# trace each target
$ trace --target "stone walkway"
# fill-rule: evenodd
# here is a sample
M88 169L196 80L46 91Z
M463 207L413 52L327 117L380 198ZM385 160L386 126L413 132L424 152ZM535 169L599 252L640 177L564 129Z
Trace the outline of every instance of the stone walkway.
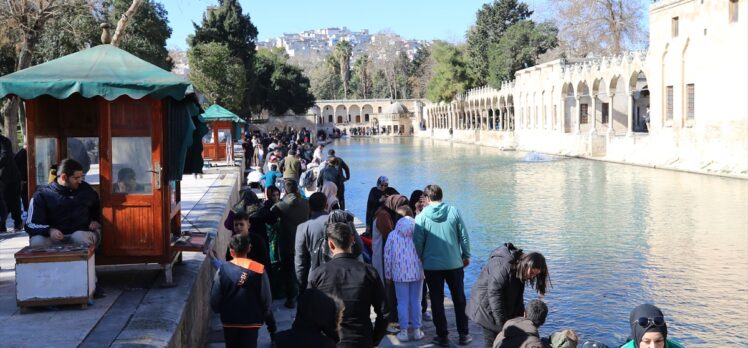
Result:
M202 311L207 319L207 304L200 299L194 300L196 283L200 274L211 275L208 271L209 266L201 253L184 253L183 264L174 267L175 287L161 288L163 273L157 265L111 266L96 267L100 286L106 291L106 297L97 300L84 311L78 306L59 306L31 308L27 314L21 314L16 304L14 253L29 244L26 232L0 234L0 323L0 347L110 347L142 345L152 347L161 347L173 344L180 346L199 346L205 330L196 330L197 339L182 331L182 327L204 327L204 323L190 324L190 316L199 319ZM200 178L185 176L182 182L182 214L204 231L215 230L216 222L232 199L236 200L236 177L216 174L207 174ZM192 229L189 223L183 222L183 229Z

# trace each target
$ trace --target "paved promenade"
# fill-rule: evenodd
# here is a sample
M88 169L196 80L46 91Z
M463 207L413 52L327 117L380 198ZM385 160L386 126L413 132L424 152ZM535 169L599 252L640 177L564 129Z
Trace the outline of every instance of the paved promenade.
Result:
M165 288L160 286L163 280L163 272L157 267L141 265L109 267L96 267L100 285L106 292L106 297L97 300L84 311L77 306L38 307L22 315L15 303L15 268L14 253L28 244L28 236L24 232L11 234L0 234L0 320L0 347L111 347L135 346L162 347L192 347L199 346L207 333L209 313L207 296L213 271L202 253L183 253L183 264L174 266L174 287ZM186 175L182 183L182 214L203 231L215 230L224 216L229 203L237 200L238 179L235 175L206 174L201 179ZM183 230L193 228L183 220Z

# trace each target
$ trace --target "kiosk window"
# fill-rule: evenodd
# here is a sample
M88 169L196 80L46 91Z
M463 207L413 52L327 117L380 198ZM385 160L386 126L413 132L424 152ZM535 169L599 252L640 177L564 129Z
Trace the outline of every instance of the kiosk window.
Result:
M49 172L52 165L57 163L57 138L45 138L37 137L35 140L35 154L34 163L36 167L36 186L46 185L49 181Z
M218 143L227 143L229 138L231 137L231 134L230 129L218 129Z
M114 177L112 183L112 192L122 194L151 194L152 188L151 139L150 137L112 137L112 172Z
M100 181L99 160L99 139L96 137L71 137L67 139L67 157L73 159L82 165L86 182L92 185L99 185Z
M213 129L209 129L208 133L203 136L202 141L205 144L213 144L214 142L214 136Z

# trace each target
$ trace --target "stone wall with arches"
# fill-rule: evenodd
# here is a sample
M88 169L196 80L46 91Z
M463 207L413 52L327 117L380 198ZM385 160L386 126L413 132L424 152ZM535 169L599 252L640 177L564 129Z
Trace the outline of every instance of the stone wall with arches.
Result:
M658 0L650 5L649 18L651 31L648 50L630 52L614 57L557 60L518 71L513 81L503 83L500 88L480 87L456 96L453 101L427 104L423 115L426 130L417 133L422 136L513 149L587 157L700 172L726 174L748 178L748 63L748 0L709 1L683 0Z
M420 99L400 99L396 100L384 99L353 99L351 100L317 100L314 106L309 110L308 114L317 119L317 128L331 130L335 128L346 130L353 128L378 128L380 133L395 135L398 134L411 135L421 123L424 101ZM390 112L394 103L399 103L402 107L399 112Z

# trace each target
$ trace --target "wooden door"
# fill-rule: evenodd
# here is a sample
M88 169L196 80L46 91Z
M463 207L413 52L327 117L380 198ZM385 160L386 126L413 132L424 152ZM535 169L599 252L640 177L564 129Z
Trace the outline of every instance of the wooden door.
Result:
M163 150L162 140L163 122L160 101L146 98L137 101L124 96L112 102L105 102L105 117L102 123L101 186L102 207L104 220L103 243L105 255L117 257L123 256L160 257L165 254L164 220L163 213L164 180L161 174ZM143 262L149 261L144 257Z

